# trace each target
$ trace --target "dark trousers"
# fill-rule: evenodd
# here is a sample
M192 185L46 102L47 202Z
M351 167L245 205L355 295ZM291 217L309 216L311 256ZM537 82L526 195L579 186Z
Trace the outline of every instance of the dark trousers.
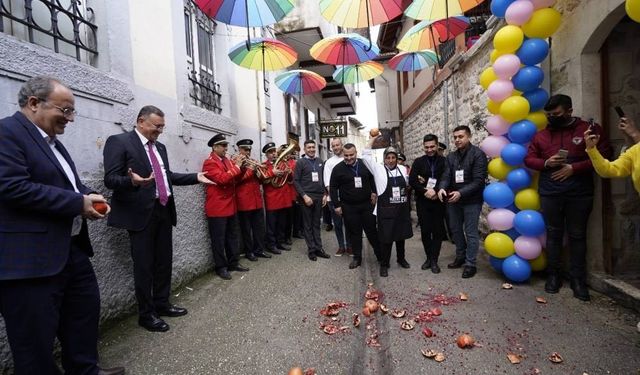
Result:
M339 248L348 248L352 247L351 244L350 237L346 233L346 229L343 224L343 217L335 213L335 208L334 203L330 201L326 203L329 207L332 217L334 228L335 233ZM361 233L360 236L361 239Z
M456 203L448 205L449 218L449 222L456 248L456 259L465 259L465 266L475 267L477 255L479 247L479 218L482 208L482 203Z
M47 375L60 374L53 357L54 341L56 335L61 343L62 355L62 365L66 375L94 375L98 373L97 363L98 359L97 347L100 300L98 285L94 271L87 255L72 244L69 258L66 265L60 273L54 276L32 279L0 281L0 311L5 321L7 335L13 357L16 375Z
M344 222L347 236L347 241L352 247L354 259L361 260L363 247L362 232L364 231L368 240L372 247L375 255L379 259L379 241L376 226L376 218L373 214L373 205L369 202L365 202L360 204L349 204L343 203L342 208L342 218Z
M270 249L274 249L277 244L282 244L285 242L286 212L287 208L276 210L266 210L266 216L267 226L266 231L265 242L266 248Z
M393 243L380 243L380 265L384 267L390 267L390 261ZM396 246L397 258L397 262L405 260L405 239L400 241L395 241Z
M236 230L236 215L224 217L208 217L207 219L211 242L212 249L216 272L225 270L229 267L237 266L239 261L238 254L238 240Z
M322 220L323 224L328 225L333 225L332 218L331 210L330 209L327 204L327 206L323 207L322 210Z
M320 235L320 222L323 208L322 205L322 198L312 198L313 202L311 206L302 205L303 229L304 238L308 248L308 253L323 251L322 241Z
M444 220L445 212L445 206L442 204L419 201L416 202L416 208L421 230L421 238L423 246L427 259L436 261L437 263L440 252L442 242L445 236Z
M294 202L292 207L293 217L293 224L292 228L293 236L298 236L298 237L302 236L302 219L301 206L298 202Z
M239 211L238 215L240 231L244 247L244 251L246 255L255 254L262 252L264 252L265 224L263 209L255 209L257 210L245 211Z
M146 227L140 231L129 231L134 271L135 294L138 303L139 315L145 318L153 314L159 309L167 308L169 304L169 296L171 288L172 260L172 225L168 208L161 205L156 201L150 220Z
M584 279L586 275L586 254L587 250L586 235L589 217L593 207L593 197L576 197L556 196L552 197L544 196L541 200L541 206L546 225L547 235L546 247L548 263L548 271L558 273L561 269L561 256L565 227L568 234L570 250L570 274L572 278Z

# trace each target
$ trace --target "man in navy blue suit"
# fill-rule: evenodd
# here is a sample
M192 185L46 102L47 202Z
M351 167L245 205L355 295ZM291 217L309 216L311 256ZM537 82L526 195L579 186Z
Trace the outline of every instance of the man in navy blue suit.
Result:
M97 344L100 302L97 280L89 258L93 253L88 234L86 219L104 219L93 207L93 202L105 202L104 198L82 184L70 155L57 138L75 118L74 97L71 90L55 79L47 77L35 77L24 83L18 95L19 111L12 116L0 120L0 312L5 320L8 339L12 351L16 375L27 374L39 375L60 374L53 355L54 340L56 335L61 343L62 363L65 374L115 375L124 373L124 368L100 369L97 365Z

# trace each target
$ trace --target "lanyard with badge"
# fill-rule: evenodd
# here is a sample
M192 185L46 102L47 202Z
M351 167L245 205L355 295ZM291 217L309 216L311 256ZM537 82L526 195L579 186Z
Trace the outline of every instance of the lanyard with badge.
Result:
M392 195L389 199L391 204L396 204L403 203L407 202L407 197L402 193L405 193L403 188L402 190L400 186L396 186L396 180L398 177L403 178L402 174L400 173L398 168L394 169L398 176L391 176L389 169L385 165L386 173L387 171L388 180L391 181L392 189Z
M306 158L311 165L313 169L313 170L311 173L311 178L312 182L319 182L319 174L316 170L316 168L315 159L311 160L310 158Z
M465 183L464 176L464 169L462 166L463 162L467 155L468 151L469 150L465 151L461 158L460 153L460 151L457 151L458 167L455 172L455 183L461 184L460 183Z
M359 189L362 188L362 178L363 177L359 176L359 163L356 159L355 166L349 166L350 168L354 173L355 174L354 179L354 187Z
M435 177L435 171L436 165L431 163L431 162L427 157L426 161L431 171L431 176L428 180L427 182L426 189L434 189L437 183L437 179Z

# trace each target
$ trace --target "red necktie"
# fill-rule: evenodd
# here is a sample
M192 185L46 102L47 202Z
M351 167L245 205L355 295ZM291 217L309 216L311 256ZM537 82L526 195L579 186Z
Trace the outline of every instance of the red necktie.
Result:
M153 172L155 177L156 185L158 192L158 196L160 204L164 206L168 203L168 195L161 167L153 149L153 142L149 141L148 143L149 155L151 162Z

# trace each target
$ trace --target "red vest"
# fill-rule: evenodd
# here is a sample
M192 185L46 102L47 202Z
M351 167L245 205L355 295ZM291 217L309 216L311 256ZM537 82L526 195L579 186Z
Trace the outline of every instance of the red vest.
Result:
M205 212L208 217L226 217L234 215L237 211L236 202L236 178L240 175L241 171L231 160L225 158L224 162L219 156L212 152L209 157L204 161L203 170L208 178L216 184L207 186L206 193Z
M236 199L238 211L250 211L263 208L262 195L260 188L260 183L253 170L248 168L243 170L236 185Z
M278 188L274 187L269 183L264 183L264 191L266 210L269 211L292 207L291 193L286 182L283 187ZM269 161L266 162L267 170L267 176L265 177L270 177L274 176L273 169L273 164Z

